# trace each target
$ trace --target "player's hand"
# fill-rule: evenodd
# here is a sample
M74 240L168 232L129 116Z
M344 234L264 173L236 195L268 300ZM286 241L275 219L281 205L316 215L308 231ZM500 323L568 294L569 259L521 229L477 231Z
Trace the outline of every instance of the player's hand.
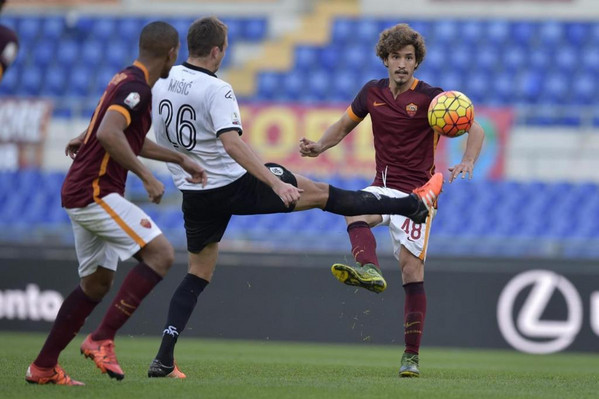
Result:
M280 181L277 185L272 188L275 193L279 196L284 203L287 208L291 206L296 204L300 197L303 190L296 187L290 184Z
M162 182L161 182L152 175L147 181L142 181L145 188L148 194L150 201L156 204L159 204L165 191L165 188Z
M207 174L205 171L197 162L186 156L184 156L184 160L180 165L185 171L191 175L185 179L190 183L197 184L201 183L203 188L207 182Z
M302 136L299 143L299 151L302 157L316 157L323 152L323 147L320 143L309 140Z
M71 139L68 143L65 148L65 155L70 157L71 159L75 159L77 153L80 147L83 143L83 139L80 135L78 137Z
M450 174L449 181L450 183L459 176L461 175L461 178L464 179L468 176L470 181L472 179L474 166L473 162L462 161L462 162L452 167L449 167Z

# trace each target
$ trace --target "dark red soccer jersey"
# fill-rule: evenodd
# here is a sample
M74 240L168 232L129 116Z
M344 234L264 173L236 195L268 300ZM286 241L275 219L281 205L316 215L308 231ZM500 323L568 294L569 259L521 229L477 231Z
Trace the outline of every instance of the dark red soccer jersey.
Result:
M439 137L428 124L427 112L431 100L443 90L416 79L410 89L394 98L389 86L389 78L367 82L356 97L347 111L350 117L356 121L360 121L370 114L372 122L376 164L376 175L372 185L377 186L384 186L406 192L410 192L415 188L422 185L431 177L435 170L434 157L436 147Z
M148 73L146 68L140 63L136 61L133 65L121 71L112 78L100 100L93 115L84 140L68 172L62 187L62 203L64 208L76 208L83 207L111 193L124 194L125 184L128 171L114 160L106 151L97 139L96 134L101 121L108 110L112 110L122 113L129 123L124 133L135 155L139 155L147 133L151 125L151 88L148 84Z
M4 73L8 67L12 64L15 59L17 55L18 45L18 40L15 32L8 28L4 26L0 25L0 81Z

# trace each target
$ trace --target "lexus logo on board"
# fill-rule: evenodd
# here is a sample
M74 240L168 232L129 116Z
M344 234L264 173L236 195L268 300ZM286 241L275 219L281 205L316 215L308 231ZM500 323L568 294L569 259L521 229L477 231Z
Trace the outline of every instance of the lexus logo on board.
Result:
M548 270L532 270L517 275L509 281L501 293L498 301L497 314L499 328L506 341L515 348L523 352L542 354L560 351L568 347L574 340L581 329L583 317L583 307L580 295L572 283L563 276ZM549 302L555 294L557 299L565 303L567 311L567 316L565 320L545 320L541 318ZM532 287L520 308L515 307L516 297L531 285Z

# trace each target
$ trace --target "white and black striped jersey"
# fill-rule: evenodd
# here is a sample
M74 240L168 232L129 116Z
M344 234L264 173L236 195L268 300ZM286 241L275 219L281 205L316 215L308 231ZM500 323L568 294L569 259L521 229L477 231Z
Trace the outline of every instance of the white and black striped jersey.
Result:
M171 68L168 78L158 80L152 89L153 97L152 111L153 117L153 128L158 144L191 156L206 170L208 178L207 184L204 188L199 184L188 183L185 179L188 175L179 165L167 163L168 168L172 174L175 185L181 190L194 190L211 189L224 186L240 178L247 171L228 155L218 135L226 131L235 130L242 134L242 128L239 107L231 85L220 79L213 73L203 68L186 63Z

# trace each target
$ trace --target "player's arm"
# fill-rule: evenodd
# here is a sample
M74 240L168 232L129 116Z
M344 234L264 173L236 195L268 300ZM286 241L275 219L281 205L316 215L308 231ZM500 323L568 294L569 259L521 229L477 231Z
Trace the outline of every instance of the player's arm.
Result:
M260 180L272 188L285 204L288 207L298 201L300 197L301 190L290 184L283 182L271 173L264 165L264 163L258 155L251 149L249 145L242 140L237 130L232 129L222 132L219 136L227 153L246 170Z
M481 125L475 120L468 133L466 147L462 159L460 163L448 169L451 173L449 180L451 182L461 174L464 179L467 174L471 180L473 173L474 165L480 154L484 140L485 133Z
M110 156L124 168L136 174L142 181L151 201L155 203L159 203L164 193L164 186L138 158L131 148L127 140L124 132L128 125L128 121L122 113L114 110L109 109L104 116L96 134L98 140Z
M191 183L200 183L205 186L207 179L207 175L203 168L196 162L186 155L171 150L159 145L151 140L146 138L142 147L140 154L144 158L177 164L190 174L190 177L186 178L187 181Z
M341 116L341 118L327 128L320 139L316 142L303 137L300 140L300 154L304 157L316 157L323 152L336 145L360 123L360 121L353 120L347 111Z

